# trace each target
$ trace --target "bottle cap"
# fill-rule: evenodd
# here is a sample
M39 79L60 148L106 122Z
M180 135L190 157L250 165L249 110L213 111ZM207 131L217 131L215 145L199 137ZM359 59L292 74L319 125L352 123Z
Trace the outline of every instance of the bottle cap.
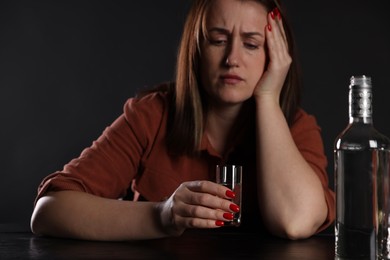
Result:
M349 113L350 117L355 117L365 118L372 117L372 90L371 77L363 75L361 76L352 76L350 79L350 83L349 90L350 88L349 101Z
M351 87L356 86L362 88L372 88L371 77L363 75L359 75L361 76L352 76L350 79L350 88L353 88Z

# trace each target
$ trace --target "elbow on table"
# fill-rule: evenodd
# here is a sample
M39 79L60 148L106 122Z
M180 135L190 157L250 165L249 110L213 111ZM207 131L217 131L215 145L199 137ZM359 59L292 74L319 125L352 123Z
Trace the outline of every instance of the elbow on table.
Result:
M44 229L45 225L44 224L43 215L42 211L39 206L35 206L35 207L31 216L30 223L31 232L37 235L44 235Z
M53 209L53 205L52 200L50 197L46 196L45 197L41 197L37 202L32 213L30 221L30 228L33 233L37 235L51 235L50 232L52 232L53 228L53 223L52 219L56 219L55 215L57 211L57 209Z
M42 225L40 225L38 220L35 218L31 218L30 224L30 228L33 234L38 235L44 235L44 232L42 228Z
M294 225L287 227L284 231L284 236L289 239L292 240L296 240L305 239L310 237L315 234L315 233L317 230L317 228L313 228L312 226L295 226Z
M303 239L308 238L316 234L321 227L325 222L327 218L328 210L326 204L320 207L308 206L300 210L292 210L284 211L285 214L271 215L265 215L267 224L269 228L271 233L275 235L293 240Z
M289 221L285 223L275 223L275 222L269 225L270 229L270 232L274 235L292 240L296 240L305 239L310 237L316 233L321 224L317 223L319 222L312 221L305 219L307 220L301 221L303 220L293 221Z

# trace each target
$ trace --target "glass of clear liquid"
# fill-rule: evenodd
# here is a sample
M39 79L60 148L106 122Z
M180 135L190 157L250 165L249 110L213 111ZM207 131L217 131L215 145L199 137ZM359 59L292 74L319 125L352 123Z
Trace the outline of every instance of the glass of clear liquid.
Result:
M225 221L224 226L231 226L236 227L240 226L241 222L242 196L242 166L236 165L216 165L216 183L220 184L230 189L235 193L235 197L231 201L239 207L240 211L234 214L233 220L229 221Z

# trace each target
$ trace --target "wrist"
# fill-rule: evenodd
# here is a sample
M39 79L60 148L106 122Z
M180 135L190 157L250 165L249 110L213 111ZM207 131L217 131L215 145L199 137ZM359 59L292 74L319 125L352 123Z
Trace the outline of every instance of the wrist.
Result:
M162 202L156 203L155 206L156 220L161 233L165 236L177 236L181 235L184 231L185 230L179 230L175 224L172 213L172 208L170 199L169 199Z
M279 95L277 95L270 93L264 93L260 94L254 95L255 103L256 103L256 107L279 107L280 109Z

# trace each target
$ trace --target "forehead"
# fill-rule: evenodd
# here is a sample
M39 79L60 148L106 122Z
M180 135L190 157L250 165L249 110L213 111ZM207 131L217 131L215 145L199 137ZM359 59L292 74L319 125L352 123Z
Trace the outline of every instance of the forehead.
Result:
M216 26L221 27L232 30L236 28L245 31L263 31L267 23L267 13L266 9L263 5L258 2L251 0L214 0L211 4L207 13L206 22L206 27L212 27Z

